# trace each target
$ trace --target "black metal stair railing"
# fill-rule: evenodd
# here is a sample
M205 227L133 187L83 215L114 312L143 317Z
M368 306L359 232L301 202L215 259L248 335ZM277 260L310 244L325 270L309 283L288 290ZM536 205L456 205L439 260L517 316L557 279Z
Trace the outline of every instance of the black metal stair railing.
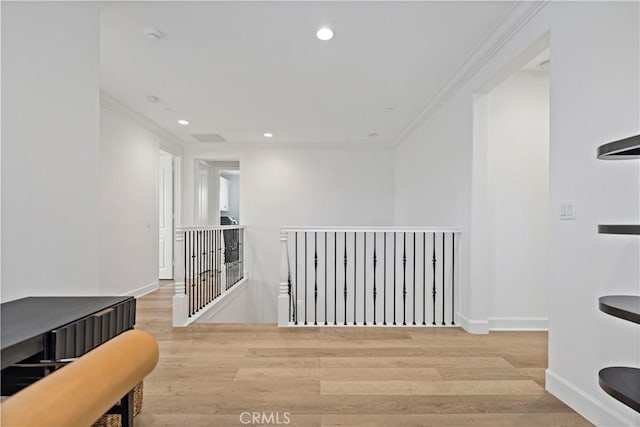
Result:
M243 227L227 226L215 226L211 227L188 227L181 231L184 243L184 291L188 301L188 317L193 316L244 278L244 231Z
M295 228L285 229L288 273L288 324L314 326L383 326L399 324L413 326L444 326L455 325L455 274L456 240L461 232L456 229L435 229L431 228L401 229L388 228L354 229Z

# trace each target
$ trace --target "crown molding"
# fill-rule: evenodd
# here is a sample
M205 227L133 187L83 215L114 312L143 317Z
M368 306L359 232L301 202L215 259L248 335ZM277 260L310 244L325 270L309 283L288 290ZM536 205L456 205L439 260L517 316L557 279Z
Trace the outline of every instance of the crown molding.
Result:
M396 147L402 143L408 135L435 113L439 108L449 100L490 60L534 17L548 4L551 0L537 0L532 2L524 1L516 1L512 7L488 33L466 59L450 77L426 106L398 135L392 142L392 146Z
M100 105L105 108L125 115L139 125L159 138L160 138L160 148L164 150L173 152L173 154L178 154L184 150L186 143L180 138L157 124L143 115L132 109L111 95L101 90L100 93Z

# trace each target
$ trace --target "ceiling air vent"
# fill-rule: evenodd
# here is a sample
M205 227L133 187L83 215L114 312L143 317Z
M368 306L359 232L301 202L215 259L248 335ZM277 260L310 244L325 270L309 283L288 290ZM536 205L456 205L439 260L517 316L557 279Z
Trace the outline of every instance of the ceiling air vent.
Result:
M217 143L226 142L224 138L221 135L212 133L201 133L197 134L192 134L193 137L198 141L202 143Z

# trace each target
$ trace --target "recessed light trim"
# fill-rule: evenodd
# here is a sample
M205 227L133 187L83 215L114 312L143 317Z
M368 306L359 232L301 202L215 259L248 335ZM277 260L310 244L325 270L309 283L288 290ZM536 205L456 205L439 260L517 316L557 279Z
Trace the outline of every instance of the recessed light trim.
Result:
M189 121L182 119L178 120L178 122L180 125L189 125L190 123Z
M323 41L327 41L332 39L334 35L333 31L330 28L326 27L322 27L317 31L316 35L318 39Z
M266 132L262 135L267 138L271 138L273 137L273 133L269 132Z

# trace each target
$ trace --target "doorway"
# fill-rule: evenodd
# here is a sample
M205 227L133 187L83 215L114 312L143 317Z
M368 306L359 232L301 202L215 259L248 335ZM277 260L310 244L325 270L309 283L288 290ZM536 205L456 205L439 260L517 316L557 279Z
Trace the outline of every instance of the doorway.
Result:
M174 197L174 170L173 166L174 160L172 155L161 150L159 154L158 175L158 213L159 235L159 280L169 280L173 279L173 247L174 225L174 208L175 204Z
M537 54L523 67L509 76L486 93L478 96L474 106L475 117L472 227L476 244L472 244L472 265L477 267L473 278L486 292L487 330L544 330L548 328L549 290L548 286L549 172L549 86L550 50L546 49Z

